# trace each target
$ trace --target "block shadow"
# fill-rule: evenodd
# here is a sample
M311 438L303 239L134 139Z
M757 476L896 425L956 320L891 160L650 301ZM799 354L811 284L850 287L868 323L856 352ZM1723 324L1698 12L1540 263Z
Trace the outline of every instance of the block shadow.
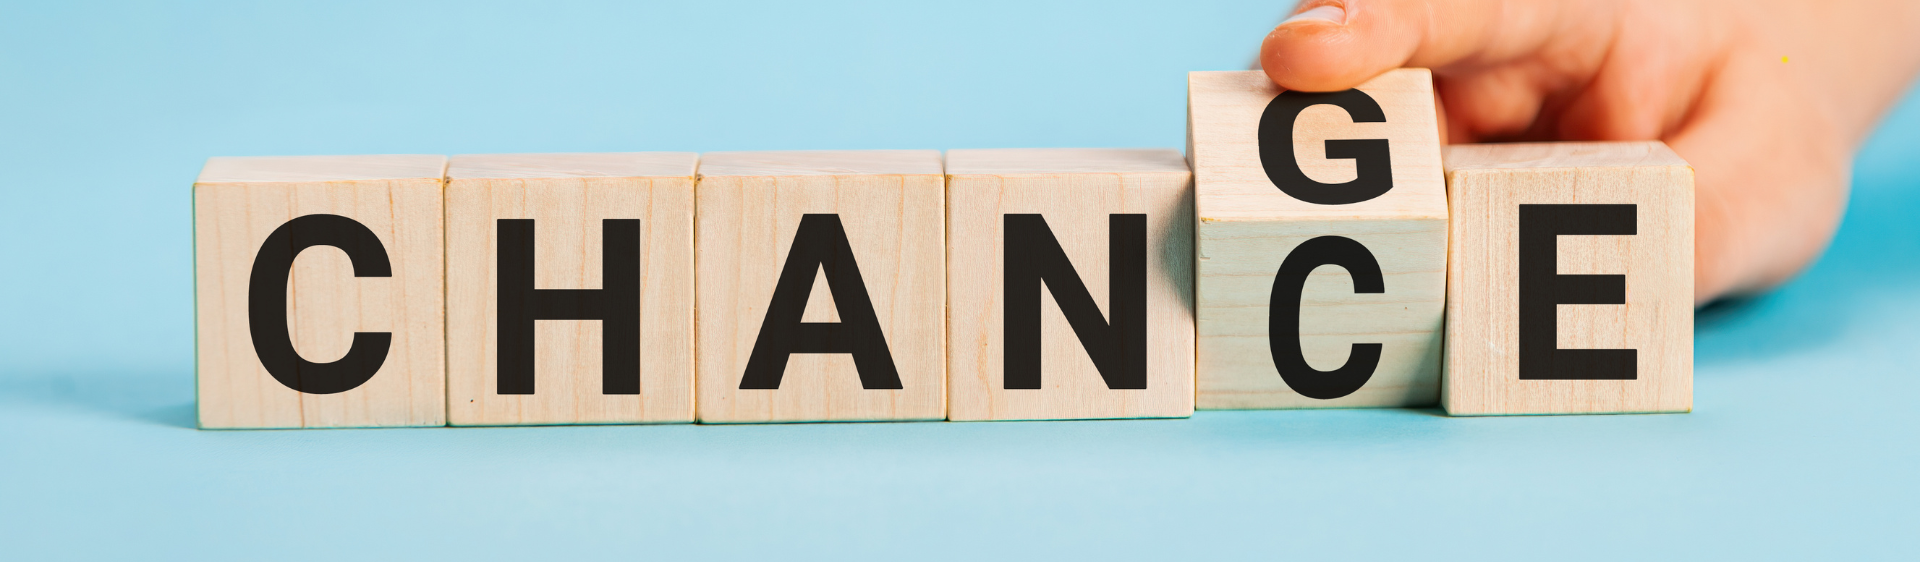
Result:
M80 409L116 418L174 428L197 429L197 419L191 374L164 374L142 375L111 373L86 374L64 373L11 373L0 380L0 394L10 399L28 403Z

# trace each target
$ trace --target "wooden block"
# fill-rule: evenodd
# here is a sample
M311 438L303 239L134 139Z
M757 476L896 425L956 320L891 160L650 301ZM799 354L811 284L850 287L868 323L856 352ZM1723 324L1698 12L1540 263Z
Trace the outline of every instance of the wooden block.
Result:
M949 416L954 421L1176 417L1193 414L1194 340L1191 176L1181 152L1156 149L996 149L949 151L947 268Z
M1425 69L1400 69L1383 74L1353 90L1335 93L1281 92L1260 72L1197 72L1190 74L1190 153L1195 169L1198 222L1197 406L1202 409L1417 406L1435 403L1438 395L1448 210L1442 175L1431 76Z
M445 424L442 190L445 158L439 155L210 158L194 186L196 347L199 424L203 428L272 428L435 426Z
M606 154L523 154L454 156L449 164L447 189L448 415L450 425L501 425L693 422L693 185L697 156L692 153L610 153Z
M697 412L701 423L754 422L936 420L946 418L944 326L944 180L940 155L935 151L820 151L816 152L723 152L703 155L697 187Z
M1443 405L1451 415L1686 412L1692 405L1694 171L1663 143L1645 142L1462 145L1447 147L1446 168L1453 210Z

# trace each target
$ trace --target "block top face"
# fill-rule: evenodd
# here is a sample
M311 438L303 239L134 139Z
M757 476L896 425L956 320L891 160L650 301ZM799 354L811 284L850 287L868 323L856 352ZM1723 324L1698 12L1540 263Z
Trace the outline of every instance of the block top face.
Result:
M487 154L483 155L456 155L448 162L447 179L540 179L606 177L692 177L699 159L695 152L641 152L635 153Z
M699 174L703 177L825 176L846 175L939 175L944 173L940 152L933 150L862 150L858 151L802 151L724 152L707 153L701 156Z
M439 181L445 173L447 158L440 155L363 155L357 156L214 157L208 161L195 183L296 183L346 181L428 179Z
M956 149L947 151L946 170L949 175L995 175L1099 173L1189 173L1183 153L1170 149L1068 148L1039 148L1035 149Z
M1485 169L1511 170L1516 169L1688 166L1686 162L1661 141L1635 141L1629 142L1496 143L1447 146L1443 151L1445 167L1449 172Z
M1334 94L1293 93L1285 101L1310 104L1291 114L1278 99L1283 92L1260 71L1192 72L1189 78L1190 148L1195 176L1197 213L1202 221L1254 221L1365 218L1446 219L1447 206L1431 74L1427 69L1394 69L1355 88L1365 96L1339 94L1341 102L1360 111L1352 111L1327 99ZM1294 172L1331 190L1358 189L1340 184L1358 180L1363 164L1375 169L1384 163L1392 186L1373 198L1341 204L1312 203L1290 194L1275 183L1272 172ZM1260 135L1264 120L1271 119L1269 137L1285 139L1286 117L1292 117L1292 162L1264 162ZM1386 140L1386 159L1372 153L1380 140ZM1265 147L1268 153L1287 151L1287 145ZM1295 192L1307 181L1289 181Z

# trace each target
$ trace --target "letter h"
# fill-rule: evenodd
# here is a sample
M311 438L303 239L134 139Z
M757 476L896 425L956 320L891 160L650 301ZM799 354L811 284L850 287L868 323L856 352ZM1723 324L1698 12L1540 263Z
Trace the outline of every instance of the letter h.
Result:
M602 394L640 394L639 361L640 314L640 221L636 219L603 219L602 289L535 289L535 225L532 219L499 219L497 229L497 277L497 393L504 395L534 394L535 325L537 320L598 320L602 322Z

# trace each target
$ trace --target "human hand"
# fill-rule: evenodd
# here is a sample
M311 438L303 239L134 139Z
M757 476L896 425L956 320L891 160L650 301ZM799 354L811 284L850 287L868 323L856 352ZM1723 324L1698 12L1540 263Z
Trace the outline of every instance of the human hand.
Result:
M1695 301L1700 305L1720 296L1762 290L1790 278L1826 248L1844 210L1852 156L1881 115L1897 100L1920 64L1920 1L1872 0L1841 4L1775 0L1307 0L1265 39L1259 59L1267 75L1282 88L1311 91L1343 91L1394 67L1411 66L1433 69L1444 143L1532 140L1663 140L1696 168Z

